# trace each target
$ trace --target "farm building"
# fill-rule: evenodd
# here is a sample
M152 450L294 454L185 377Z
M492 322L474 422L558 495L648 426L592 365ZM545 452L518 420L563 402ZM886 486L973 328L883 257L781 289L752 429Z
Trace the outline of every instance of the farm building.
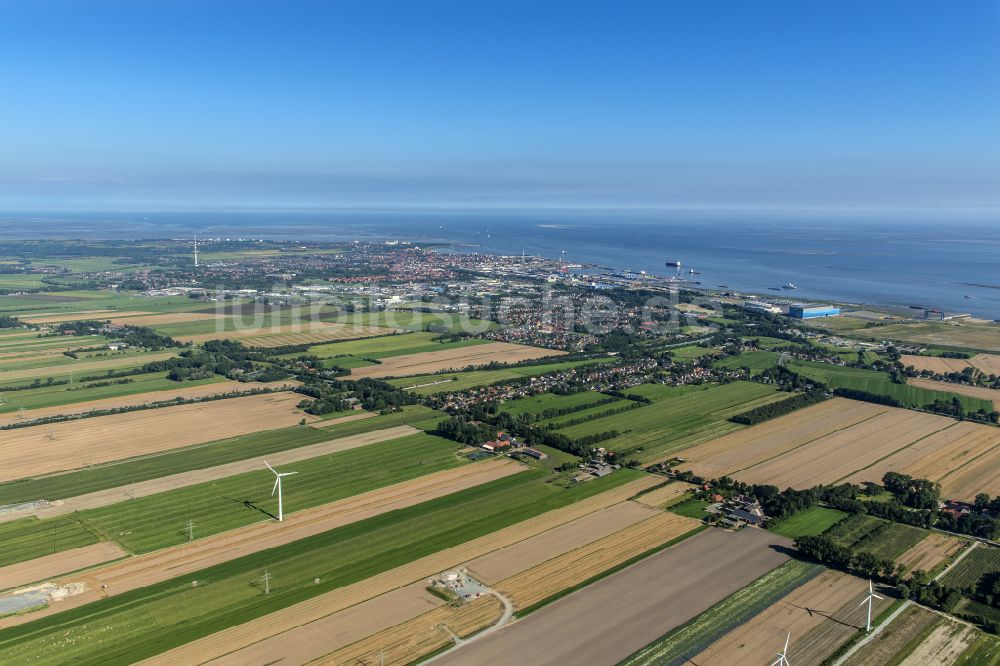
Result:
M793 318L802 319L808 319L824 317L835 316L840 314L840 308L832 306L822 305L797 304L789 306L788 315Z

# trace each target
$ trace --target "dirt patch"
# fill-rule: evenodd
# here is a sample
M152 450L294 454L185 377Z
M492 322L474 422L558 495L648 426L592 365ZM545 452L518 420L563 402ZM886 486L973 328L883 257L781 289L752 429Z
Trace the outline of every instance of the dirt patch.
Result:
M657 480L648 476L562 508L554 510L493 533L422 558L392 570L378 574L358 583L335 590L241 625L230 628L159 655L141 663L174 666L200 664L245 646L317 620L361 602L456 566L508 545L518 542L590 513L619 503L638 492L655 484ZM0 628L6 620L0 619Z
M30 421L51 416L84 414L88 412L104 410L170 401L180 398L187 400L230 393L240 393L258 389L277 389L290 384L223 381L216 383L192 386L179 383L176 389L149 392L28 410L23 411L23 419L20 412L0 415L0 426Z
M830 619L831 615L867 590L867 582L855 577L831 570L827 570L787 595L779 601L716 641L691 661L697 664L711 664L715 666L739 666L743 664L769 663L783 646L790 631L791 639L788 658L791 663L818 663L797 658L798 639Z
M717 478L768 460L837 431L865 421L887 412L891 408L839 398L835 398L796 412L695 446L677 454L687 462L680 469L688 469L705 478Z
M541 564L570 550L580 547L660 513L650 508L633 502L623 502L614 506L597 511L538 535L500 549L469 562L466 566L473 577L490 585L530 568Z
M857 470L869 467L880 460L928 435L953 425L954 421L945 417L893 408L883 414L815 440L776 458L734 473L739 480L751 483L766 483L781 487L806 488L835 482L851 475Z
M512 363L544 357L562 355L567 352L514 344L497 342L451 349L390 357L383 359L380 364L356 368L351 371L351 377L394 377L427 374L447 370L459 370L471 366L479 366L491 363Z
M967 542L959 538L937 532L931 532L921 541L898 557L896 562L905 567L907 571L920 570L929 572L942 563L949 560L960 552Z
M641 561L539 610L492 635L451 652L438 660L439 664L529 664L540 666L551 664L614 664L703 611L741 587L785 561L787 557L771 546L790 545L789 541L761 530L749 529L734 533L718 530L709 530Z
M45 579L90 567L123 557L128 554L117 545L110 542L102 542L82 547L63 551L28 561L0 567L0 590L19 587Z
M403 425L305 446L208 468L200 469L82 495L61 500L48 507L35 509L29 512L11 512L0 515L0 522L17 519L29 515L45 518L127 501L134 497L142 497L264 468L264 460L275 466L283 465L419 433L420 431L409 426Z
M930 390L950 392L969 397L992 401L994 408L1000 409L1000 390L974 386L969 386L965 385L919 378L911 378L906 381L910 385Z
M283 392L169 407L0 431L0 482L72 469L179 448L220 439L293 425L303 418L310 419L294 406L302 399L296 394Z

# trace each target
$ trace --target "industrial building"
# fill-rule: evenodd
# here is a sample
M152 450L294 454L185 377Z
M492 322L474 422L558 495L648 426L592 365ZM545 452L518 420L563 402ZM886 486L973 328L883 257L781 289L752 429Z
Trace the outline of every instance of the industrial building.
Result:
M797 304L789 306L788 316L793 318L802 319L808 319L824 317L835 316L840 314L840 308L832 306L824 305Z
M745 301L744 308L746 311L762 313L768 313L777 314L782 312L782 307L769 303L761 301Z

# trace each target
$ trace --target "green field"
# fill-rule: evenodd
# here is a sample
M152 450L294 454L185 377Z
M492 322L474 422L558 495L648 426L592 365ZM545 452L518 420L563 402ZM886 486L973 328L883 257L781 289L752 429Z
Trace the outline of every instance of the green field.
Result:
M854 551L869 553L879 558L893 560L927 536L927 530L898 523L893 523L883 519L861 514L851 514L846 518L833 525L823 533L838 545L850 548Z
M578 411L549 419L545 419L543 427L555 429L566 427L571 423L578 423L584 420L593 420L606 417L610 412L621 410L628 408L633 409L638 408L637 403L624 399L619 399Z
M797 560L791 560L762 576L721 601L683 625L674 629L621 662L618 666L660 666L693 663L689 661L728 632L751 619L760 612L776 603L784 596L812 579L825 569L820 565Z
M610 416L563 428L557 431L572 438L579 438L591 434L616 430L621 433L618 437L604 441L601 445L620 454L637 458L643 463L661 459L699 442L714 438L742 427L726 420L731 416L783 397L774 387L747 382L735 382L722 385L693 385L685 386L649 385L632 388L628 391L654 400L652 404Z
M196 524L196 537L203 537L269 519L277 514L277 498L271 496L274 476L264 467L259 470L77 513L80 520L133 553L142 553L183 543L188 537L185 527L190 519ZM298 472L283 483L284 511L288 513L324 504L460 465L464 462L456 454L459 447L457 443L422 433L285 465L281 470Z
M844 512L835 509L814 506L797 513L768 530L791 539L801 536L812 536L819 535L846 516Z
M566 395L560 395L549 393L544 393L534 396L506 402L501 405L501 410L515 417L525 415L536 416L547 410L564 409L577 409L603 401L608 400L609 396L595 391L585 391Z
M968 411L976 411L982 408L989 412L994 410L991 401L963 396L948 392L930 390L904 384L893 383L886 374L866 369L837 366L823 363L791 359L786 364L787 368L803 376L823 383L832 388L854 389L891 397L910 407L922 407L939 399L950 402L954 398L958 398Z
M497 323L489 321L472 319L464 315L427 313L402 310L366 313L335 313L321 316L324 321L333 321L339 323L363 325L371 325L415 331L426 331L432 326L438 329L446 329L452 332L480 333L495 328Z
M211 467L244 459L407 423L416 427L422 425L435 424L445 417L439 413L423 406L410 406L397 413L319 428L295 426L228 439L170 452L66 473L0 484L0 504L24 502L40 499L52 500L65 498L191 470Z
M42 279L47 275L40 273L22 273L0 273L0 290L5 292L38 289L44 286Z
M588 483L565 487L548 482L553 478L544 471L528 471L404 509L389 512L289 544L249 555L188 575L115 596L0 631L0 663L29 663L44 666L73 662L76 666L130 664L231 626L242 623L503 528L594 495L640 477L642 472L623 470ZM259 581L266 568L272 575L270 595L263 595Z
M189 387L222 382L225 378L218 376L205 379L180 382L167 379L165 372L131 376L129 383L88 388L88 384L77 383L65 385L45 386L35 389L27 389L3 394L4 403L0 405L0 413L10 413L21 408L32 409L70 404L106 398L112 398L156 391L182 390Z
M99 541L97 535L72 517L64 516L41 521L33 517L20 519L0 524L0 542L3 546L0 550L0 567L33 559L64 550L90 545Z
M687 517L702 520L709 516L705 512L706 508L711 505L711 502L693 498L689 498L669 506L669 511L676 514Z
M751 351L722 359L713 363L713 367L733 370L743 368L748 368L752 374L756 374L764 370L772 368L776 366L780 353L771 351Z
M1000 571L1000 548L980 545L969 553L953 568L943 577L942 583L949 586L961 588L972 588L983 574L995 571Z
M316 345L311 347L304 353L324 358L343 356L379 359L402 355L445 350L487 343L488 340L474 338L464 339L452 342L435 342L439 334L427 332L410 332L412 333L390 335ZM344 367L346 359L336 358L333 363ZM282 358L293 358L301 354L289 354Z
M422 375L387 380L391 385L408 389L419 395L430 395L435 393L461 391L466 389L505 381L525 378L587 365L613 362L611 358L591 359L511 367L492 370L483 370Z
M694 360L701 357L712 354L718 351L718 349L701 347L696 345L691 345L667 350L676 361L684 362Z

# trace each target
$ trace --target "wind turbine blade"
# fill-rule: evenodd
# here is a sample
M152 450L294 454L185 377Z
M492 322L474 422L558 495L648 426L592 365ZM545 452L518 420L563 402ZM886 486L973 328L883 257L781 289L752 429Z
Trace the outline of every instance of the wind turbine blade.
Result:
M867 597L857 606L860 607L864 605L869 602L869 598Z
M873 594L872 597L879 600L883 600L884 598L875 594Z
M779 659L776 660L769 665L770 666L776 666L780 664L781 664L782 660L779 656Z
M274 473L277 474L277 473L269 464L265 459L263 462L268 469Z
M288 476L293 475L298 473L294 471L293 472L281 473L278 475L283 477L285 476Z
M787 652L790 639L790 633L789 631L786 637L786 640L784 648L784 650L782 653L783 658L784 656Z
M271 496L273 497L278 488L280 482L280 478L281 477L277 478L276 479L274 486L273 485Z

